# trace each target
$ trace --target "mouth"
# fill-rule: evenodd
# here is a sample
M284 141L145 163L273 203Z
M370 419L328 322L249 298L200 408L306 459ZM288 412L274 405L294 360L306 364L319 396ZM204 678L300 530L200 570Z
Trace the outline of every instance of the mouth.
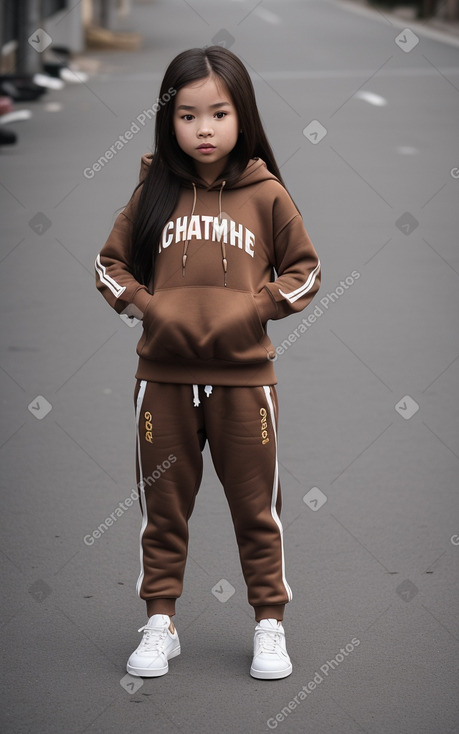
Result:
M216 147L211 144L202 144L196 148L198 149L196 150L208 150L210 151L216 149L214 148Z

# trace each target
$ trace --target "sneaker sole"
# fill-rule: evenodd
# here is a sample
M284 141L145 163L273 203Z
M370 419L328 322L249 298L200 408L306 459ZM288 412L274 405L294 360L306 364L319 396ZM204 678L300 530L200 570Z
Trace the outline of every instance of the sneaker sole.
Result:
M251 676L257 679L268 680L274 680L281 679L287 677L292 673L293 667L291 664L286 670L278 671L265 671L254 669L256 668L251 667L250 672Z
M162 668L143 668L130 666L128 661L126 668L128 673L134 676L141 677L159 677L164 675L168 673L169 667L168 663ZM181 651L180 645L175 650L168 655L168 660L176 657L180 655Z

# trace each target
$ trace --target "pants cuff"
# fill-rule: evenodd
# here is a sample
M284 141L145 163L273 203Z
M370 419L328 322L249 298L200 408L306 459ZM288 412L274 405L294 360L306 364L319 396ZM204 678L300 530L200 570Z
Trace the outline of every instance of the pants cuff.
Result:
M262 619L272 618L281 621L283 620L285 604L280 604L278 605L270 605L258 606L254 607L256 621L258 622Z
M167 615L171 617L175 614L175 598L157 598L146 600L147 610L147 614L149 618L155 614L163 614Z

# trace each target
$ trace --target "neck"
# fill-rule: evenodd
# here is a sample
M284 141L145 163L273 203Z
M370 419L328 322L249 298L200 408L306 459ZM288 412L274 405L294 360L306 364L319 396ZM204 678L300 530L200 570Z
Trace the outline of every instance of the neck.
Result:
M195 164L195 167L198 174L209 186L213 184L219 177L224 170L227 162L227 158L212 164Z

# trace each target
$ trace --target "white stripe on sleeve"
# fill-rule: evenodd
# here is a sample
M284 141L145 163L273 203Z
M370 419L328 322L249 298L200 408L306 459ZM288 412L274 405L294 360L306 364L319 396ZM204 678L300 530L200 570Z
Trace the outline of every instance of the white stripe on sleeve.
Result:
M317 265L311 272L306 282L301 286L295 290L289 293L284 293L279 288L279 293L291 303L293 303L300 298L305 295L311 290L315 282L316 277L320 270L320 259Z
M106 273L106 268L102 264L100 258L100 254L98 254L95 263L95 268L101 282L108 287L116 298L119 298L126 289L126 286L122 286Z

